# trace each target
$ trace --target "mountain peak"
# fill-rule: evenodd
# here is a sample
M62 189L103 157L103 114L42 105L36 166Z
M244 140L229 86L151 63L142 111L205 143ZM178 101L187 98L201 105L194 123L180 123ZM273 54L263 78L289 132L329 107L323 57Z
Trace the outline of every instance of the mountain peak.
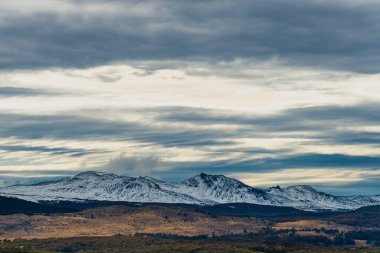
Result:
M212 175L204 173L200 174L186 180L181 183L181 188L185 189L184 193L185 192L202 200L209 200L214 202L225 203L247 202L260 203L272 203L268 198L267 194L263 191L252 187L247 185L240 181L234 178L227 177L223 175Z
M231 179L233 178L229 178L221 174L217 175L213 174L210 174L204 173L203 172L190 178L187 180L194 179L210 180L225 179Z
M146 181L158 184L162 184L166 183L166 182L153 178L149 176L140 176L139 179L146 180Z
M223 175L214 175L203 173L201 173L184 181L181 183L190 186L198 187L200 185L204 184L208 187L210 187L218 182L222 181L235 180L227 177Z
M81 178L98 177L108 176L111 177L116 177L118 176L112 173L103 172L95 171L84 171L86 172L82 172L74 176L73 178Z
M294 186L290 186L285 189L289 190L304 191L312 192L316 192L318 191L311 186L309 185L292 185Z
M193 178L199 177L203 179L214 178L224 178L227 177L221 174L217 175L213 174L210 174L204 173L203 172L199 174L194 176Z
M274 190L282 190L282 188L278 185L276 186L275 186L268 188L269 191Z

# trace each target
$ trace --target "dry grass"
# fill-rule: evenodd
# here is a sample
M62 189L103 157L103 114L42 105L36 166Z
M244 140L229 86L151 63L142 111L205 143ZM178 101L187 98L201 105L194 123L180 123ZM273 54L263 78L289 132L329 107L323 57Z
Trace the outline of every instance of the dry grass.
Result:
M23 238L27 239L38 238L59 238L85 236L111 236L117 234L123 234L128 235L138 233L150 233L155 234L160 233L176 235L192 236L205 234L210 235L240 234L244 231L249 232L254 232L268 224L260 219L250 218L218 217L214 218L204 214L192 211L184 210L179 208L151 207L136 209L125 207L107 207L88 210L75 214L71 214L51 216L36 215L32 216L20 215L0 216L0 239L6 239Z
M357 253L380 253L380 249L368 248L359 249L361 248L345 247L327 247L308 245L293 243L284 243L272 241L268 242L253 242L234 240L208 239L200 240L178 239L148 238L121 236L116 236L112 237L88 237L33 240L18 240L6 243L15 246L25 246L28 248L58 252L76 252L81 253L104 252L123 252L145 253L149 252L162 253L176 252L177 253L189 252L206 253L219 253L223 252L228 253L284 253L340 253L344 252Z
M299 220L297 221L283 222L275 224L273 227L276 230L292 229L299 230L305 230L320 229L324 228L325 229L334 229L344 232L355 230L355 227L344 225L338 224L334 222L322 220Z

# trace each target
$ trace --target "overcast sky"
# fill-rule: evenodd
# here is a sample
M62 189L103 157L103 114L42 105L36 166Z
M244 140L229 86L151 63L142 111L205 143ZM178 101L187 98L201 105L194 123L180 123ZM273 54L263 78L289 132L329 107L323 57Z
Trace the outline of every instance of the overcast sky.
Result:
M309 184L328 192L338 194L380 194L380 15L380 2L376 0L309 0L265 0L144 1L138 0L25 0L0 2L0 185L37 182L75 174L85 170L97 170L129 175L148 175L168 181L179 181L201 172L235 177L252 186L265 187L276 185Z

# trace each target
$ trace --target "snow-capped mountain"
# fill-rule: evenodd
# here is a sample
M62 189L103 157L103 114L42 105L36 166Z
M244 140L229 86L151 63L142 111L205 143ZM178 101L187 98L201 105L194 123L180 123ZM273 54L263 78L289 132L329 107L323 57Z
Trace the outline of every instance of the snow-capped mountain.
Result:
M266 192L273 195L277 196L281 196L288 199L294 203L293 207L294 206L304 210L321 210L328 209L335 210L356 209L360 207L370 205L379 204L380 202L374 198L366 196L336 196L320 192L308 185L296 185L285 188L282 188L278 186L269 188Z
M212 201L216 203L235 203L239 202L246 203L251 203L271 205L280 205L281 202L269 195L263 190L249 186L233 178L230 178L223 175L208 175L204 173L200 174L184 181L180 184L172 185L168 189L190 195L202 201Z
M304 210L348 210L370 205L380 204L380 196L335 196L318 191L308 185L299 185L282 188L278 186L267 189L260 189L249 186L235 179L220 175L208 175L203 173L177 184L168 183L149 177L137 177L119 176L114 174L89 171L57 181L47 182L31 185L18 185L0 188L0 195L13 197L36 202L43 200L62 200L77 201L94 200L140 202L179 203L206 205L221 203L248 203L279 206L289 206Z
M12 186L0 189L0 195L11 196L31 201L48 200L94 200L117 201L142 202L154 202L177 203L201 204L204 203L188 195L165 190L153 181L147 178L139 177L138 178L98 172L89 171L54 182L49 182L32 185L20 185Z

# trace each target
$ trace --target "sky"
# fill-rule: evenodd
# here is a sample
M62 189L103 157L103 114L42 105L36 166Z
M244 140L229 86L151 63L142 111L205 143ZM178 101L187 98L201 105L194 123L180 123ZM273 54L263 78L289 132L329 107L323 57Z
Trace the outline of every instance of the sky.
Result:
M0 186L57 179L88 170L106 171L122 175L141 176L147 175L175 183L202 172L231 176L257 188L278 185L308 184L327 192L341 195L358 194L380 194L380 15L380 2L376 0L309 0L265 0L206 0L202 1L136 0L25 0L0 2Z

